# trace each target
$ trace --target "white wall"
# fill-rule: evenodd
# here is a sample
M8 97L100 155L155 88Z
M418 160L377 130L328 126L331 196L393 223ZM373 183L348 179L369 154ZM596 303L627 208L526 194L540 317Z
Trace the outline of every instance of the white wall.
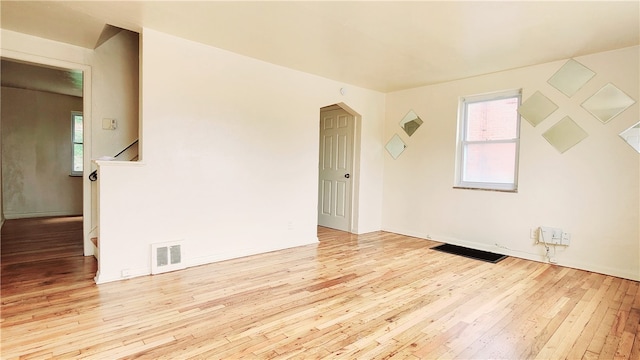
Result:
M115 155L112 149L119 147L137 136L137 116L131 115L137 112L137 90L133 90L137 85L137 43L132 34L122 33L109 40L95 51L79 47L7 30L0 28L0 36L2 40L0 44L1 56L11 59L67 69L75 69L83 71L84 77L83 109L85 121L85 148L86 152L84 168L89 170L92 166L91 159L107 154ZM83 182L83 207L84 219L83 224L85 255L93 255L93 248L89 234L95 223L94 211L92 207L91 184L85 175ZM120 131L110 132L102 130L101 122L104 117L115 117L118 121ZM99 113L94 117L92 109L94 105L99 107ZM93 141L97 141L96 147L92 145ZM94 91L98 96L91 96ZM104 135L108 140L102 141ZM94 130L93 123L98 125ZM93 81L94 73L97 81ZM2 196L7 197L7 191Z
M3 202L4 216L11 219L35 217L77 215L82 214L82 177L70 177L71 169L71 111L82 111L82 98L39 91L2 87L2 148Z
M103 156L114 156L138 138L139 124L139 47L138 34L128 31L121 31L94 50L91 59L91 63L93 71L92 108L93 112L92 123L92 132L91 159L97 159ZM102 128L102 119L115 119L118 127L114 130L106 130ZM95 182L91 184L92 209L97 209L97 186ZM92 212L91 226L93 230L98 224L97 211ZM91 171L96 169L95 164L92 164Z
M570 100L545 82L562 65L562 61L384 95L258 61L149 30L145 32L142 71L142 163L110 163L100 167L101 255L99 282L118 280L124 268L139 276L150 272L149 247L150 243L184 239L189 266L198 264L314 242L316 221L318 128L319 107L342 102L362 115L359 192L357 233L381 229L440 240L542 261L543 249L529 238L529 229L542 225L561 227L573 235L573 244L556 255L560 264L639 280L640 195L638 154L616 136L638 120L638 103L605 126L585 113L578 105L608 81L613 83L638 100L638 47L577 58L599 74ZM525 99L538 89L557 102L561 109L535 128L522 121L519 193L515 194L453 189L456 119L458 96L522 87ZM93 51L2 30L2 56L58 66L75 64L86 72L92 72ZM588 132L590 137L561 156L540 135L567 114ZM410 148L396 161L383 153L382 146L399 129L397 122L412 108L426 121L411 139L402 134ZM120 117L106 106L103 114L91 118L98 125L103 117ZM339 94L340 87L348 88L345 97ZM98 96L92 106L103 105ZM128 39L117 39L123 44L131 44Z
M381 222L382 150L380 142L384 112L384 94L348 86L345 97L338 91L343 84L266 63L150 30L145 30L142 35L141 112L142 163L105 163L100 165L99 196L100 226L100 257L98 283L120 279L123 270L129 270L133 276L148 274L150 270L150 243L183 240L188 266L316 242L319 108L342 101L362 116L360 168L358 232L378 230Z
M395 133L400 134L409 147L396 161L385 153L384 171L383 228L387 230L539 261L544 261L544 248L529 237L529 229L540 226L559 227L572 234L571 246L557 249L557 261L562 265L638 280L640 276L640 156L617 135L640 119L638 102L607 124L602 124L579 105L609 81L638 101L639 97L639 47L633 47L619 50L575 58L598 74L570 99L545 82L566 60L388 94L385 129L385 143ZM455 160L458 98L462 96L522 88L524 101L538 89L558 105L559 109L535 128L523 119L521 129L519 184L517 193L453 189ZM540 135L568 114L590 136L562 155ZM412 137L406 137L397 123L412 108L425 122Z

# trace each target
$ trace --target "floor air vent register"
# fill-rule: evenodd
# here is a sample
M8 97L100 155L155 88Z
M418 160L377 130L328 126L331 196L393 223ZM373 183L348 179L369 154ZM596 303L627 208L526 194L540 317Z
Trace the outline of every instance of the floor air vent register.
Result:
M492 263L496 263L502 260L508 256L504 255L498 254L485 251L477 250L455 245L447 244L436 246L431 248L431 249L452 254L463 256L469 258L483 261Z
M151 244L151 250L152 274L157 274L181 269L185 269L183 251L183 246L181 242L171 242L167 243Z

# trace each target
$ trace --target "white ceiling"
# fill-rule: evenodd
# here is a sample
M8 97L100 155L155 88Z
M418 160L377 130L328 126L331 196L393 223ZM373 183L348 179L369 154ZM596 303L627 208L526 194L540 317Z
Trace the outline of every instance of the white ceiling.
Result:
M134 31L146 27L294 69L359 86L386 92L463 78L640 44L640 1L571 1L567 2L497 1L419 1L403 2L357 1L347 2L333 1L235 2L207 1L50 1L38 2L1 0L1 28L90 48L95 47L106 24Z

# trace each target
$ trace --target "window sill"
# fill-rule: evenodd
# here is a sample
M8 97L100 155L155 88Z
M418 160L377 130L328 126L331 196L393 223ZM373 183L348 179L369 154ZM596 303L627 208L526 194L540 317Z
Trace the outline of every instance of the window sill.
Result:
M516 193L518 192L517 189L492 189L488 188L470 187L454 186L453 189L472 190L488 191L497 192Z

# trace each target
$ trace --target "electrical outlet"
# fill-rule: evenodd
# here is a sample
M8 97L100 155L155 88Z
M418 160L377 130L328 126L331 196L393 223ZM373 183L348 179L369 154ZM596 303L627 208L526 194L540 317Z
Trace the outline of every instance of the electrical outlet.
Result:
M537 240L538 238L538 228L531 228L530 231L530 238L533 239Z
M560 245L562 238L562 229L557 228L545 227L540 227L540 234L541 242L545 243L549 245Z
M540 227L540 235L539 233L540 238L539 242L542 242L548 245L557 245L568 246L570 243L570 239L571 237L569 233L563 232L563 230L559 228L544 227Z
M122 278L126 278L131 276L131 270L129 269L123 269L121 272L121 276Z

